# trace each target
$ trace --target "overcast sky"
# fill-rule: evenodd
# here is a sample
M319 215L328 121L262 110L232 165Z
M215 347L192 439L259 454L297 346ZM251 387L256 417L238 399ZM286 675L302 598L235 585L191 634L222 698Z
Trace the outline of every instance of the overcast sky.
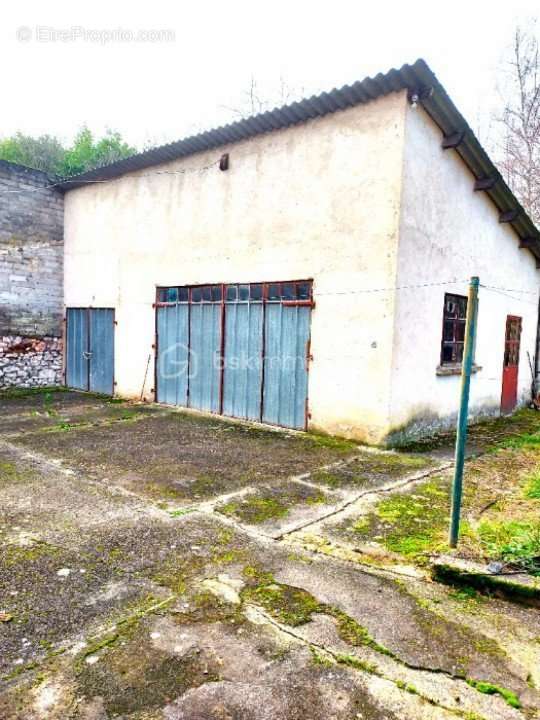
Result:
M19 0L2 3L0 29L1 88L0 137L19 131L30 134L55 134L68 141L83 123L99 134L109 127L120 131L130 143L166 142L236 118L227 108L241 107L253 76L262 96L277 97L281 76L292 90L304 89L306 94L327 89L424 57L475 130L496 102L496 68L517 24L540 14L539 0L517 0L511 3L455 0L451 3L419 0L328 1L278 0L271 2L153 0L142 2L115 0L85 2ZM161 40L128 39L153 31L167 31Z

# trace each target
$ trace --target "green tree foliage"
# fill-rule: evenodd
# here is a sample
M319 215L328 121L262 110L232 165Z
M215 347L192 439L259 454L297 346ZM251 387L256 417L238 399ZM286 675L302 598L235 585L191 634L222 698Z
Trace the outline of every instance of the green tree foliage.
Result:
M18 132L13 136L0 140L0 159L60 175L63 171L63 161L66 151L58 140L53 136L45 135L35 138Z
M108 131L101 139L95 139L88 128L84 127L78 133L72 146L66 150L63 167L65 176L77 174L87 170L106 165L134 154L136 150L123 141L119 132Z
M63 177L71 176L92 169L106 165L134 154L137 150L125 142L119 133L108 130L102 138L95 138L92 133L87 127L83 127L78 133L70 146L66 147L54 136L44 135L36 138L24 135L19 132L12 136L4 139L0 139L0 159L16 163L48 172Z

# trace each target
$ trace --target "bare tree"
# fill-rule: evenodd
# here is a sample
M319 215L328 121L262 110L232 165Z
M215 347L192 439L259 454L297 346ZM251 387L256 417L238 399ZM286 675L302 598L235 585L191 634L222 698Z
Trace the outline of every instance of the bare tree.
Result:
M239 118L244 118L261 113L265 112L274 108L287 104L304 95L304 88L299 88L289 85L285 79L280 75L278 87L271 90L261 91L257 79L252 75L250 79L249 87L244 91L240 100L235 106L221 106L226 110L232 113Z
M538 39L535 35L535 26L533 22L530 30L518 27L515 32L511 55L506 63L506 80L503 92L504 108L502 115L496 118L502 127L499 167L506 180L534 221L540 225L540 51Z

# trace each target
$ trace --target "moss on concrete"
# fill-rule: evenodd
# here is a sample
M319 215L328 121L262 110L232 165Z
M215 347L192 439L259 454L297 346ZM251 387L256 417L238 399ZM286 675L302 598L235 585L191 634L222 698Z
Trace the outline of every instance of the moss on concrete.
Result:
M381 543L389 550L419 561L422 555L446 547L445 532L449 506L448 480L436 476L416 486L411 490L397 491L381 500L373 512L368 515L360 517L352 526L355 537L364 541L375 540Z
M357 488L370 487L429 468L433 462L424 456L393 452L368 452L364 451L358 453L354 459L341 466L328 469L317 470L312 473L311 480L316 483L333 489L350 486Z
M509 706L518 709L522 707L521 703L517 695L513 692L503 687L488 682L475 680L467 677L466 683L481 693L491 695L498 695L502 697Z
M31 477L31 472L27 469L22 469L12 462L0 462L0 486L27 482Z
M302 506L311 506L326 503L329 498L325 493L301 483L288 482L275 487L271 486L264 487L256 492L245 495L239 498L217 506L216 510L224 515L234 517L240 521L250 524L260 524L286 517L292 509Z
M303 589L273 582L268 584L262 584L255 587L248 587L242 591L241 596L244 601L251 602L264 608L273 617L281 623L294 627L311 621L313 613L321 611L321 605L312 595Z
M87 701L97 697L102 698L104 707L110 717L131 716L162 707L172 698L206 682L218 681L220 677L217 666L209 668L207 662L194 653L179 657L159 650L151 643L147 626L141 624L129 636L124 633L122 643L114 634L93 652L100 655L94 664L88 664L88 658L79 666L76 678L77 694Z

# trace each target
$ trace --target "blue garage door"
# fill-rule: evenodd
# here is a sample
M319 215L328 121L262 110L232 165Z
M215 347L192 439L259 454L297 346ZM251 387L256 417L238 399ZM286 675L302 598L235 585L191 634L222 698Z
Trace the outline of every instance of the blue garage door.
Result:
M252 289L247 285L230 285L226 292L225 315L224 381L223 398L223 413L230 416L257 421L261 421L261 408L263 329L264 310L261 286L254 285Z
M68 308L66 319L66 385L70 387L95 392L112 395L114 390L114 310L109 308Z
M169 295L171 304L157 308L157 320L158 352L156 369L157 381L157 401L163 403L186 406L188 394L189 314L189 307L187 301L187 291L180 299L177 288Z
M308 364L312 293L310 280L279 283L261 283L159 288L156 306L157 347L156 366L157 401L299 429L304 429L307 423Z
M263 422L293 428L303 428L306 423L306 410L308 383L307 357L310 334L310 308L301 306L288 306L278 302L267 303L265 321L264 382Z

